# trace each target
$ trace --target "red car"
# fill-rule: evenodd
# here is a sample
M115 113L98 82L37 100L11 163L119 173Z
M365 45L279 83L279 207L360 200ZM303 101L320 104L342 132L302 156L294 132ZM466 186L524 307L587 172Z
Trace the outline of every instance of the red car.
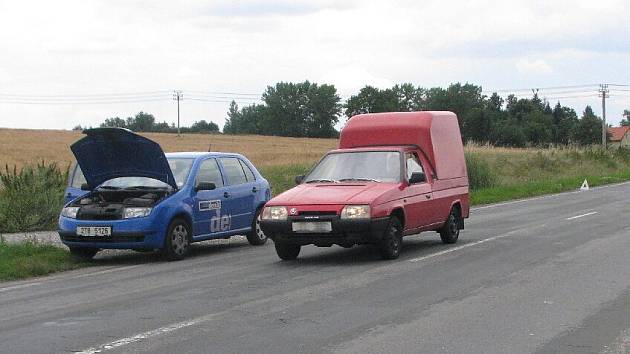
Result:
M273 198L266 204L262 214L261 227L265 234L274 241L278 256L284 260L296 259L302 246L310 244L326 247L336 244L346 248L358 244L376 244L384 259L395 259L400 255L403 237L425 231L438 231L444 243L455 243L469 213L469 187L464 152L457 117L453 112L405 112L392 113L363 114L352 117L341 132L339 149L328 152L307 175L296 177L297 186Z

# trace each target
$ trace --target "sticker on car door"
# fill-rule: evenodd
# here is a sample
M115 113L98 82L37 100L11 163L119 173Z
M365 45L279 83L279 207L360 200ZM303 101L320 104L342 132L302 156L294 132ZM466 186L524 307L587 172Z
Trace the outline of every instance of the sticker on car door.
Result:
M222 216L220 210L217 210L215 216L211 217L210 224L210 230L212 233L219 232L229 231L231 226L231 215L227 214Z
M199 201L199 211L220 210L221 208L221 200L212 200L208 201Z

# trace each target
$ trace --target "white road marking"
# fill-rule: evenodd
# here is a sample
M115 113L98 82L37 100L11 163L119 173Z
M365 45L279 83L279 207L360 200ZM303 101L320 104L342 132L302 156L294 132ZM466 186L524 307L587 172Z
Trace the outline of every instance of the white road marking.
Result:
M599 213L595 211L593 212L591 212L575 216L567 218L565 219L568 220L572 220L588 216L593 215Z
M409 260L407 261L414 262L418 262L433 258L439 256L450 253L458 251L466 248L471 247L488 242L496 240L510 236L522 230L523 229L514 230L504 234L495 236L474 242L462 245L457 247L451 248L424 256L415 258ZM544 224L537 226L539 227L543 227L546 225Z
M142 266L142 263L137 265L125 266L117 266L111 267L107 269L99 271L68 276L66 273L66 275L62 274L50 276L45 279L41 281L36 281L17 285L4 287L0 287L0 293L12 290L16 290L21 289L52 282L60 281L64 281L99 275L136 268Z
M0 288L0 293L2 292L24 288L30 287L32 286L41 284L41 282L32 282L34 283L23 284L19 285Z
M79 354L95 354L125 346L137 342L181 329L209 321L220 315L227 313L227 311L223 311L218 313L214 313L202 316L189 320L180 322L131 336L93 347L77 352Z

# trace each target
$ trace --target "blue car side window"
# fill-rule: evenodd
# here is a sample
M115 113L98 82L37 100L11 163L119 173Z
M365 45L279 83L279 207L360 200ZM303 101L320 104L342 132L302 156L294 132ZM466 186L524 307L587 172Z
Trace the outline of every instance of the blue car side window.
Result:
M240 184L247 183L247 179L244 171L242 166L237 158L220 158L222 164L227 177L228 185L232 186Z
M246 176L247 182L252 182L256 180L255 177L255 176L248 165L243 161L239 159L239 161L243 170L244 170Z
M216 188L220 188L224 186L224 182L217 162L215 159L209 159L202 162L197 175L196 182L211 182L215 184Z
M78 164L76 164L71 179L71 181L70 186L74 188L80 189L83 184L87 183L85 178Z

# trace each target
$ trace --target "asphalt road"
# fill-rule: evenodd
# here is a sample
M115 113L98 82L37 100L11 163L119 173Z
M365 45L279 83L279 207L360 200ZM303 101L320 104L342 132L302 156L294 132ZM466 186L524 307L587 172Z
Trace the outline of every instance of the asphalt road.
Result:
M249 246L242 238L223 244L201 244L194 247L192 257L180 262L164 263L154 254L125 253L101 256L95 261L99 266L38 279L0 284L0 351L4 353L117 352L184 353L317 353L321 352L366 353L630 353L630 183L473 209L457 245L443 245L435 232L405 238L401 259L383 262L375 249L366 246L349 249L305 247L296 262L280 262L271 242L261 247Z

